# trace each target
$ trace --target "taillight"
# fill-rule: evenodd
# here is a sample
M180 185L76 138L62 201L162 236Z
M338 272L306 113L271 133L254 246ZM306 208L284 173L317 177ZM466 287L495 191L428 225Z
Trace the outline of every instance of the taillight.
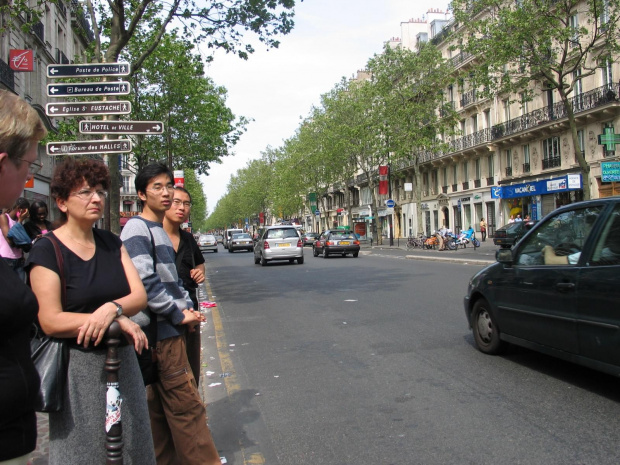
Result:
M327 246L329 246L334 245L333 241L326 241L325 244Z
M264 243L264 249L269 249L270 247L268 242L266 240Z
M360 242L357 240L356 240L352 243L355 245L360 245Z
M297 247L303 247L303 243L302 243L301 239L299 239L297 245Z

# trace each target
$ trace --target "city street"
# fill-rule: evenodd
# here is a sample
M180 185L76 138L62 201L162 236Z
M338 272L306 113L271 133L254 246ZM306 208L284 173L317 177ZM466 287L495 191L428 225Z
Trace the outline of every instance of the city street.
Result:
M486 356L476 350L466 323L462 302L470 276L483 267L459 262L404 259L408 252L397 249L364 248L359 258L315 258L308 246L303 265L276 262L265 267L254 265L251 252L228 253L221 246L218 254L206 254L208 289L218 306L210 310L209 323L203 330L203 380L200 388L209 403L208 412L216 445L229 464L403 464L616 464L620 458L617 439L620 411L617 379L523 349L512 348L504 357ZM492 260L492 244L477 250L488 260Z

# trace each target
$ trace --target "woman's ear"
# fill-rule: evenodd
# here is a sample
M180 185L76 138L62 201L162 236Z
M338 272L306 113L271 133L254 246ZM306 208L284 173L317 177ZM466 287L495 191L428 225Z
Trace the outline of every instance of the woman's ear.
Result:
M57 207L61 212L65 213L67 212L66 199L56 198L56 203Z

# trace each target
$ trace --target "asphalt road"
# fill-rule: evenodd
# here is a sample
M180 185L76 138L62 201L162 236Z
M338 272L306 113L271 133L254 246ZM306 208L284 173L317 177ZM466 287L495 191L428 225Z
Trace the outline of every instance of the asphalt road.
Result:
M461 303L469 279L482 265L404 259L406 252L367 250L358 258L314 258L308 247L304 265L278 263L263 267L254 264L250 253L227 254L221 247L219 254L206 254L208 288L216 303L203 334L205 371L201 389L209 402L208 413L216 445L229 464L329 465L360 464L620 464L619 433L620 411L618 379L516 347L503 357L484 356L474 348Z

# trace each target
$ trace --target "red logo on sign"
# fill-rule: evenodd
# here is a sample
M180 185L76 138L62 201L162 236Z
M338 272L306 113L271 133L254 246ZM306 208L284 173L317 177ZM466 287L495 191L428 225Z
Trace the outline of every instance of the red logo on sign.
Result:
M15 71L30 72L34 71L34 57L33 50L19 50L15 49L10 51L10 68Z

